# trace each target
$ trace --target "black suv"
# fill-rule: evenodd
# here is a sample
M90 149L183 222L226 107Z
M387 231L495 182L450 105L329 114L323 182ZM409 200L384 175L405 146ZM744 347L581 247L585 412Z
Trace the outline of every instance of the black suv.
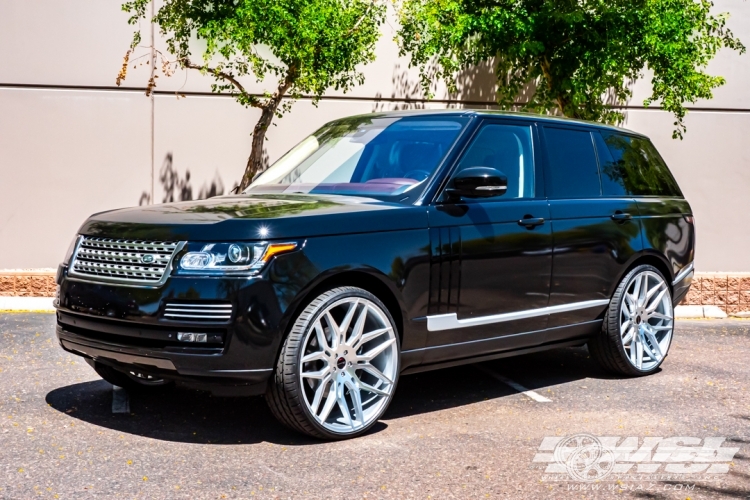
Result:
M63 349L84 357L105 380L131 390L163 388L176 382L225 394L264 394L277 418L294 429L320 438L343 438L362 434L380 418L392 400L399 375L558 347L588 345L591 355L609 370L631 377L655 372L668 353L674 328L673 306L687 293L692 280L695 237L692 210L648 137L604 125L534 115L453 110L437 112L395 112L353 117L331 122L300 143L258 177L244 193L205 200L116 210L94 215L83 224L58 272L57 333Z

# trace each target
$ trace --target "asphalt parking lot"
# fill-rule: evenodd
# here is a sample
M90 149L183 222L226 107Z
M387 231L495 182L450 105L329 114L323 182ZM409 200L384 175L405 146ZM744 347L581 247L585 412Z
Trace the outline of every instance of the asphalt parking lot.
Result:
M614 378L601 371L588 356L586 348L571 348L403 377L394 401L382 422L371 433L359 439L334 443L315 441L290 432L274 421L262 398L219 398L183 389L158 396L129 396L130 413L113 413L113 389L82 360L62 351L55 340L53 314L0 314L0 498L366 498L750 498L750 321L679 321L670 354L659 374L639 379ZM559 443L580 445L587 439L598 440L600 474L595 482L556 472ZM689 447L671 453L664 443L675 442ZM627 443L635 443L641 455L624 453ZM622 453L612 459L611 447L619 447Z

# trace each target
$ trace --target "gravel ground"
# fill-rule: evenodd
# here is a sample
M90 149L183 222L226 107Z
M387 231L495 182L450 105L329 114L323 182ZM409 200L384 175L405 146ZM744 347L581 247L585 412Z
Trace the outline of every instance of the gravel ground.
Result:
M750 321L679 321L669 357L658 374L640 379L612 378L592 362L585 347L559 350L403 377L394 401L382 422L367 437L327 444L297 435L276 423L261 398L216 398L200 392L180 390L157 396L130 395L130 413L112 414L113 387L100 379L82 359L65 353L55 341L53 314L0 314L0 498L348 498L750 498ZM601 437L605 446L623 446L622 438L634 437L639 444L679 435L698 439L681 443L709 445L705 438L724 437L714 445L730 449L722 463L729 473L668 475L665 468L702 467L688 456L688 462L657 463L658 474L642 475L619 476L613 472L596 482L573 481L547 470L555 439L584 433ZM503 376L551 401L538 402L501 381ZM545 456L540 446L545 438L553 444Z

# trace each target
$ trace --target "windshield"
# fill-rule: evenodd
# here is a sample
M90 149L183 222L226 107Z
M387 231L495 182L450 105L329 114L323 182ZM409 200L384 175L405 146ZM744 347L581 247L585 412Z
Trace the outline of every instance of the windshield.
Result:
M390 196L403 194L421 185L434 172L470 118L443 115L410 117L357 117L339 120L328 124L301 142L254 180L244 193L313 193L367 196Z

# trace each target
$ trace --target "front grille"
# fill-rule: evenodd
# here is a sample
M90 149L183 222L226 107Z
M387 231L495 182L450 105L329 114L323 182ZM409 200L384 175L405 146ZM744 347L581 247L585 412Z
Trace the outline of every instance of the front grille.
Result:
M70 266L69 275L89 280L133 285L156 286L163 284L168 276L168 270L175 253L185 244L181 242L164 242L144 240L129 240L82 236Z
M187 321L227 321L231 319L232 311L232 304L228 303L180 302L167 302L163 316L168 319Z

